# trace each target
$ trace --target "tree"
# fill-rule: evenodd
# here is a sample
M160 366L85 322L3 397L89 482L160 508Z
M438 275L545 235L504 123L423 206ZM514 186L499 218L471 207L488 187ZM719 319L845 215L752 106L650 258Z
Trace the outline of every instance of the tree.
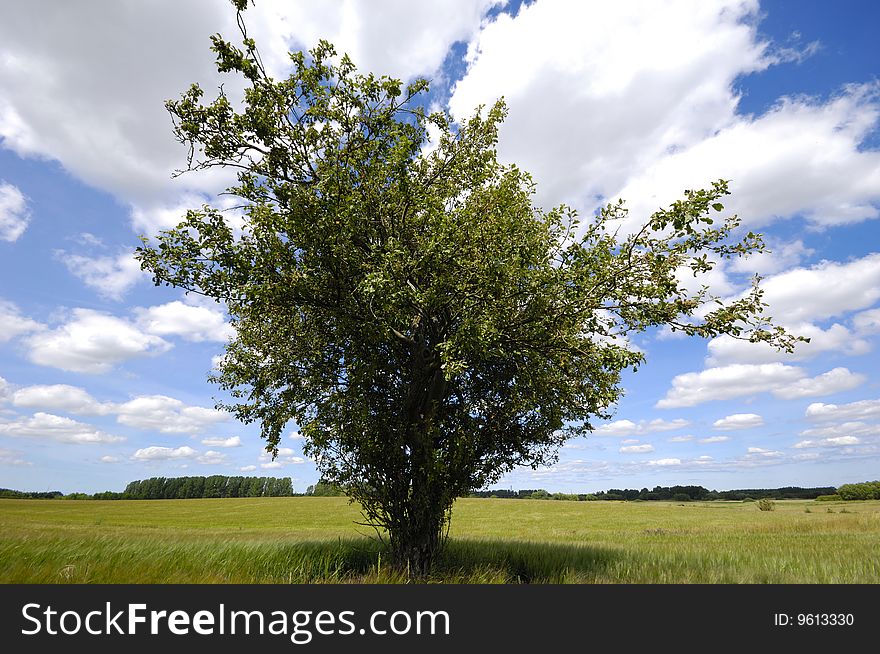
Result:
M549 465L566 438L590 432L593 418L605 418L621 393L620 374L642 363L644 354L627 346L626 336L658 325L707 338L723 334L791 349L795 339L763 317L758 280L745 296L723 304L705 289L689 294L677 280L682 269L697 276L712 269L716 261L764 249L758 234L733 239L734 216L712 225L728 186L721 180L653 214L639 231L620 237L614 230L627 216L623 203L610 205L584 224L569 206L544 210L533 205L534 182L526 172L496 160L497 131L507 112L502 100L458 125L444 111L427 112L421 102L429 85L358 73L350 59L323 41L309 53L291 52L292 73L280 82L269 77L241 18L245 0L236 0L243 46L212 36L219 71L238 73L247 81L243 104L237 109L223 90L209 103L197 84L168 104L177 138L189 147L188 170L224 167L238 170L238 183L227 191L239 200L244 225L236 230L221 210L206 206L189 210L179 226L144 242L137 255L157 285L173 285L226 304L237 334L212 379L234 399L222 405L246 423L259 422L269 451L275 456L284 428L294 420L325 481L338 486L361 504L365 517L388 542L395 564L415 574L427 573L441 545L454 499L494 482L516 465Z

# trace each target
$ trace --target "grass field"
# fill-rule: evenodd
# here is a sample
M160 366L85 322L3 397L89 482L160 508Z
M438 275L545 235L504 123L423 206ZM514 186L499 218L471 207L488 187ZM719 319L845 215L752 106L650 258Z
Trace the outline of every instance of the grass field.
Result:
M430 581L468 583L880 583L880 501L836 503L805 501L776 501L776 511L760 512L755 503L583 502L479 499L463 499L456 502L448 546ZM382 561L381 548L368 528L355 525L360 513L343 498L301 497L203 500L123 501L0 500L0 583L387 583L405 581Z

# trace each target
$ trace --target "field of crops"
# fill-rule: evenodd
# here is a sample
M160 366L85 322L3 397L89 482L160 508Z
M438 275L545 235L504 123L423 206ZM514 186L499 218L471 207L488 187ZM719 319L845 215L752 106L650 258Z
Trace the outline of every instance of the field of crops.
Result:
M776 501L774 511L759 511L755 503L585 502L483 499L462 499L455 506L449 544L430 581L468 583L880 583L880 501L850 502ZM343 498L297 497L277 498L134 501L0 500L0 583L327 583L404 581L382 560L381 547L371 529L357 524L360 513Z

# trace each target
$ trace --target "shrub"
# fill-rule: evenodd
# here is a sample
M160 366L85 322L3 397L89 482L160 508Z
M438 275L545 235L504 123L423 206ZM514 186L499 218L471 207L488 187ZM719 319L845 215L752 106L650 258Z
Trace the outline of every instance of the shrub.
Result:
M775 502L768 498L763 498L758 501L758 509L761 511L773 511L775 508Z
M827 495L820 495L815 498L816 501L839 501L842 499L840 495L836 494L831 494Z

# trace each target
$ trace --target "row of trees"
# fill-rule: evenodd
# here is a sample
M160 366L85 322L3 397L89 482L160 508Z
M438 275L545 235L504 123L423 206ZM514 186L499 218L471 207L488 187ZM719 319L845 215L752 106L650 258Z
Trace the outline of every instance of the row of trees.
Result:
M678 485L670 487L655 486L652 491L646 488L639 489L614 489L587 494L551 493L543 489L507 490L490 490L472 492L471 497L492 497L516 499L550 499L575 501L608 500L632 501L638 500L693 501L721 500L772 499L815 499L819 496L839 492L833 487L818 487L814 488L788 487L772 489L744 489L721 491L709 490L701 486L683 486ZM850 499L880 499L880 482L871 482L866 484L848 485L843 487L877 484L873 492L878 493L877 497L854 497ZM863 490L852 492L864 494Z
M837 493L842 500L861 500L880 499L880 481L865 481L867 482L852 484L846 484L837 489Z
M0 488L0 499L55 499L64 495L59 491L37 492L31 492L12 490L13 489Z
M293 496L292 480L289 478L228 476L214 475L207 477L187 477L171 478L159 477L129 482L120 499L170 499L215 498L268 497Z

